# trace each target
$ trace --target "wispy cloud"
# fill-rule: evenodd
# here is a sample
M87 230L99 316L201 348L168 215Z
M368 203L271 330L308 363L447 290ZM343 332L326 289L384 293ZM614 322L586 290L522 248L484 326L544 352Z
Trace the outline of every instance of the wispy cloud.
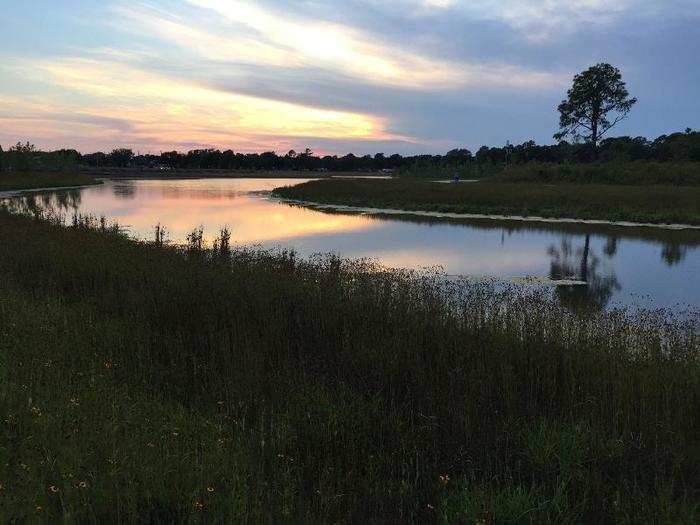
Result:
M253 149L260 150L268 147L272 137L289 137L310 136L328 139L338 138L387 140L392 137L386 131L384 122L376 117L351 112L327 110L216 90L183 80L175 81L155 73L136 69L122 63L104 62L82 59L35 63L36 70L42 75L48 74L56 86L82 94L91 115L105 119L126 119L134 127L130 134L137 139L157 135L163 143L177 144L185 142L223 145L243 142Z
M296 18L285 13L277 13L250 2L215 0L186 0L191 6L216 13L230 25L221 30L206 28L181 16L163 12L147 5L123 5L118 8L117 13L128 21L128 25L138 31L146 31L205 60L213 60L233 65L243 63L299 69L320 69L375 85L399 86L405 89L424 89L453 90L471 86L512 87L530 89L540 89L563 83L563 76L544 71L531 70L516 64L492 62L456 62L416 53L381 40L354 27L333 23ZM434 5L447 5L444 1Z

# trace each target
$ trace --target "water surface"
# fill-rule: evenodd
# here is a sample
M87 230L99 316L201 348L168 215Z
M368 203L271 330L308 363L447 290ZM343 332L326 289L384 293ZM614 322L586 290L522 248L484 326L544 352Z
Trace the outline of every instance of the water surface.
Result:
M679 231L594 225L488 220L450 222L401 217L371 217L364 215L320 211L274 201L265 193L278 186L301 183L303 179L199 179L195 180L115 180L96 187L28 194L16 198L27 204L73 213L103 215L118 222L139 238L152 239L155 224L166 225L170 241L181 242L194 227L204 226L206 240L211 241L222 227L228 227L237 243L294 249L303 255L334 252L343 257L369 257L389 266L410 268L441 267L447 274L540 283L550 281L573 280L583 284L553 288L562 299L587 301L604 308L622 305L672 309L678 311L700 308L700 230Z

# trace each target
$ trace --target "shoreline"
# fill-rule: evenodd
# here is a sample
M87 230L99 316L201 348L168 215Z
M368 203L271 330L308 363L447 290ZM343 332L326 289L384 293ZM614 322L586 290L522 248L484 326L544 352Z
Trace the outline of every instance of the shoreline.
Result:
M36 193L50 191L57 191L66 190L87 188L102 185L104 184L104 180L98 179L95 183L69 186L59 186L35 188L8 190L4 190L0 191L0 198L6 198L15 197L25 193Z
M621 227L654 228L679 231L684 230L700 230L700 225L673 223L641 223L629 221L614 221L598 219L552 218L537 216L529 216L486 214L479 214L395 209L389 208L381 208L321 203L273 196L271 192L269 199L290 204L296 204L321 211L329 210L375 216L396 216L407 215L440 219L465 220L475 219L480 220L502 221L506 220L511 221L546 223L584 224L615 226Z

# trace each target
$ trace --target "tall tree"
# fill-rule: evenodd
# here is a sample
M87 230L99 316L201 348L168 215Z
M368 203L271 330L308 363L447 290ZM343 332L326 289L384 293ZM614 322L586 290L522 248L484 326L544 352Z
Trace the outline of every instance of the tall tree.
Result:
M554 135L555 139L562 140L567 136L571 136L577 140L582 138L596 149L600 140L606 133L627 116L631 109L637 102L637 98L630 98L629 93L618 69L607 63L599 63L574 77L572 88L568 90L567 99L561 102L558 108L560 115L560 132Z

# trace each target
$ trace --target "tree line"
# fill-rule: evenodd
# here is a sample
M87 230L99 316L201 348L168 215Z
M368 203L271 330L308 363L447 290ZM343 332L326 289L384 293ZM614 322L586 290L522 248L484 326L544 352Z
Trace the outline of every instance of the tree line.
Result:
M652 140L642 137L617 137L601 140L593 155L590 147L585 143L571 143L563 141L553 145L539 145L530 140L521 144L498 147L483 146L474 153L465 148L454 149L443 155L416 155L410 156L377 154L360 156L350 153L344 156L317 156L308 149L300 153L293 151L280 155L273 151L261 153L244 153L215 149L197 149L186 152L171 151L158 154L135 154L132 149L115 149L108 153L101 152L82 154L74 149L62 149L54 151L41 151L28 143L19 143L6 151L0 150L0 168L16 171L43 170L63 170L83 168L119 168L175 170L190 169L248 170L368 171L426 169L426 168L480 166L484 168L533 162L546 163L577 163L650 160L661 162L674 161L700 161L700 133L689 128L684 131L661 136Z

